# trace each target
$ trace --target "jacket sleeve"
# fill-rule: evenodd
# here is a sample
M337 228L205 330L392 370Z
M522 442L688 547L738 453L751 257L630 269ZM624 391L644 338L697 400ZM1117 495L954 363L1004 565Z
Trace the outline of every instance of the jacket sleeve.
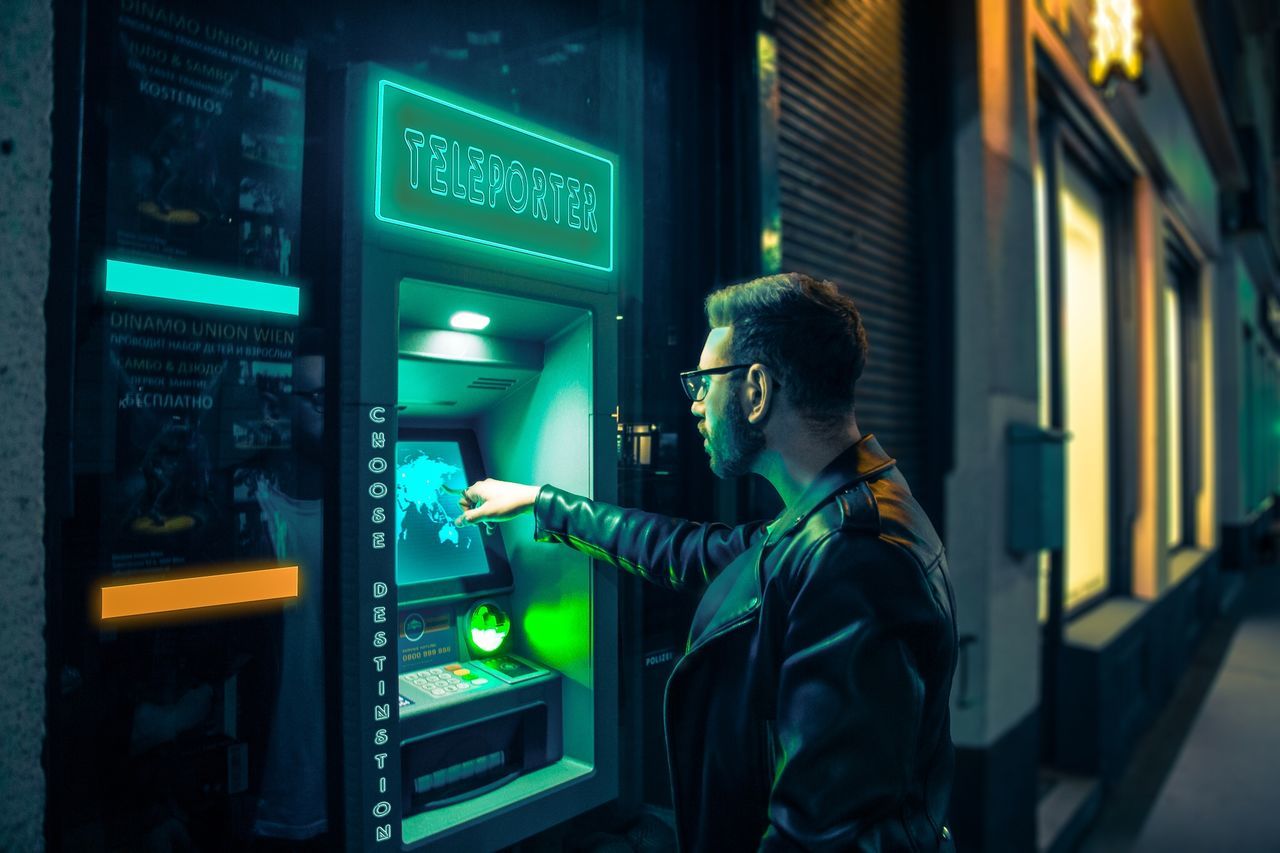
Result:
M558 542L660 586L675 590L697 589L706 585L721 569L749 547L752 540L763 528L763 522L734 527L718 523L697 523L595 501L548 485L540 490L535 505L535 539L540 542Z
M790 605L783 631L776 711L775 768L768 802L768 825L760 844L761 851L935 849L939 835L910 810L925 694L918 656L930 653L939 631L938 615L918 564L908 553L883 539L834 532L818 543L791 576L784 594Z

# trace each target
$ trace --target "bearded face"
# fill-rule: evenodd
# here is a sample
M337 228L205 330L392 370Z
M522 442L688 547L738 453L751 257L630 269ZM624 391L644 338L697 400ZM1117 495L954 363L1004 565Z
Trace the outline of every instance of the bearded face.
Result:
M705 393L691 404L691 412L698 421L697 428L704 438L704 448L708 454L712 472L724 479L749 473L765 446L766 441L762 424L751 424L744 413L740 395L745 367L740 366L726 372L714 373L703 377ZM699 362L699 370L711 370L717 366L731 364L731 331L727 326L710 329Z
M719 417L715 418L713 424L710 410L702 428L706 439L704 446L709 456L710 467L717 476L725 479L750 473L754 464L765 445L765 437L762 425L750 423L742 409L735 393L725 393L715 402ZM736 383L726 381L726 391L736 390Z

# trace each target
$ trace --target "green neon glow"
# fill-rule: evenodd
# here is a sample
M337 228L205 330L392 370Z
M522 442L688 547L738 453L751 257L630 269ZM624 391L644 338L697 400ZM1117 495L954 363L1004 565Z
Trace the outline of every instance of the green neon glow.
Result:
M510 621L506 613L492 603L481 603L472 610L470 616L470 636L472 644L483 653L492 653L501 647L508 635L510 628Z
M616 205L616 160L533 129L460 105L456 96L433 89L433 94L383 79L378 82L374 182L374 216L382 222L499 249L606 272L614 269Z
M589 661L591 652L591 635L590 602L586 595L564 596L554 604L542 603L530 606L523 619L523 633L534 656L542 663L564 671L578 671L585 661Z
M106 270L106 292L236 308L297 316L299 312L299 291L298 287L147 265L108 259Z

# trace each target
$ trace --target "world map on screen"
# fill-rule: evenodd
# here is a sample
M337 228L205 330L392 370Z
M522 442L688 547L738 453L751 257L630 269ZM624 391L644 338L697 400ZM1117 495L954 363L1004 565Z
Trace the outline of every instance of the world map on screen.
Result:
M396 445L396 577L399 584L431 583L488 574L490 567L480 527L472 524L458 529L452 522L464 509L460 504L461 490L480 475L478 469L471 477L458 440L443 438L436 440L399 440Z
M410 534L409 515L410 509L426 517L436 528L436 534L441 544L448 543L458 547L460 540L458 529L452 523L452 517L446 509L443 502L447 495L446 484L456 489L464 474L457 466L423 451L418 451L410 455L397 466L397 538L408 541Z

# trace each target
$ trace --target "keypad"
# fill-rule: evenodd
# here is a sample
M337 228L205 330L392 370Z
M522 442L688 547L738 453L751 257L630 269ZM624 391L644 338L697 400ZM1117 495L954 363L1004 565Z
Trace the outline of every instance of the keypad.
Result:
M459 664L455 663L406 674L401 677L423 692L433 697L443 698L484 686L489 683L488 679L467 669Z

